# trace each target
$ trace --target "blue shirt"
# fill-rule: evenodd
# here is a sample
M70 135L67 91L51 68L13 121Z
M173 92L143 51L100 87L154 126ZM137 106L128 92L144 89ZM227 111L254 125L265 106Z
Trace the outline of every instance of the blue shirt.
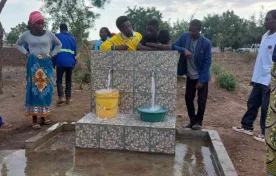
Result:
M99 51L100 49L100 47L103 42L101 39L99 40L98 40L94 48L94 50ZM111 37L107 37L107 40L111 39L109 38Z
M72 35L66 32L61 33L55 35L61 41L62 45L62 47L59 52L53 59L57 67L74 67L76 63L77 48L75 39L74 38Z

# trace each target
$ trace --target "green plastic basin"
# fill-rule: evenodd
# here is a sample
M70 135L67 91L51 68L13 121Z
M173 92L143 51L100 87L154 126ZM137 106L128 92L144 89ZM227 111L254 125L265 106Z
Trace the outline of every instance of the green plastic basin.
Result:
M147 122L161 122L165 120L165 117L168 111L168 108L166 107L157 106L153 108L152 106L140 106L142 107L138 107L137 110L139 112L141 120Z

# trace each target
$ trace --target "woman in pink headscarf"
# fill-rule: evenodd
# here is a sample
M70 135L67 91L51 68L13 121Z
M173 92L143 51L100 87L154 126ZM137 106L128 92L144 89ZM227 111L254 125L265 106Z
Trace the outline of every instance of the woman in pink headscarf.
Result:
M27 78L25 109L25 117L32 116L33 120L33 129L40 129L43 124L47 125L51 123L50 119L45 119L50 113L51 109L53 90L53 77L52 56L56 55L61 48L62 45L60 41L56 38L54 34L44 29L44 18L40 12L35 11L30 14L29 19L29 24L28 28L31 31L26 31L18 40L16 44L17 49L26 55L28 59L27 64ZM24 48L24 44L27 44L29 48L29 52ZM52 42L56 44L52 52L51 50ZM41 117L40 123L38 123L37 116Z

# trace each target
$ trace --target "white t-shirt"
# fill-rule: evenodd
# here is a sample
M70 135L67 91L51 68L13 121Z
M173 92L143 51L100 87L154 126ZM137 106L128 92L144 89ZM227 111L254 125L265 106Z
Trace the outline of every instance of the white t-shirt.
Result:
M268 36L269 32L269 31L263 35L257 58L256 61L252 78L252 82L262 84L267 86L270 84L271 80L271 71L273 64L272 56L273 54L274 48L276 44L276 31L275 33Z

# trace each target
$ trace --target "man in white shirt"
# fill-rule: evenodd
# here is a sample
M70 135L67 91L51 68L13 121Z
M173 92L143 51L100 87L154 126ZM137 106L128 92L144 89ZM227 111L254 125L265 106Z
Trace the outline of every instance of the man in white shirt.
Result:
M254 127L253 126L254 121L256 120L259 108L261 107L261 114L260 121L261 133L253 138L259 141L265 142L264 133L265 135L265 122L267 114L269 103L270 91L271 71L273 63L272 58L273 53L276 42L276 10L271 10L273 11L268 12L265 19L265 26L268 31L263 35L258 55L256 61L252 78L253 88L247 103L247 111L244 115L241 121L241 126L237 127L233 127L233 130L252 136Z

